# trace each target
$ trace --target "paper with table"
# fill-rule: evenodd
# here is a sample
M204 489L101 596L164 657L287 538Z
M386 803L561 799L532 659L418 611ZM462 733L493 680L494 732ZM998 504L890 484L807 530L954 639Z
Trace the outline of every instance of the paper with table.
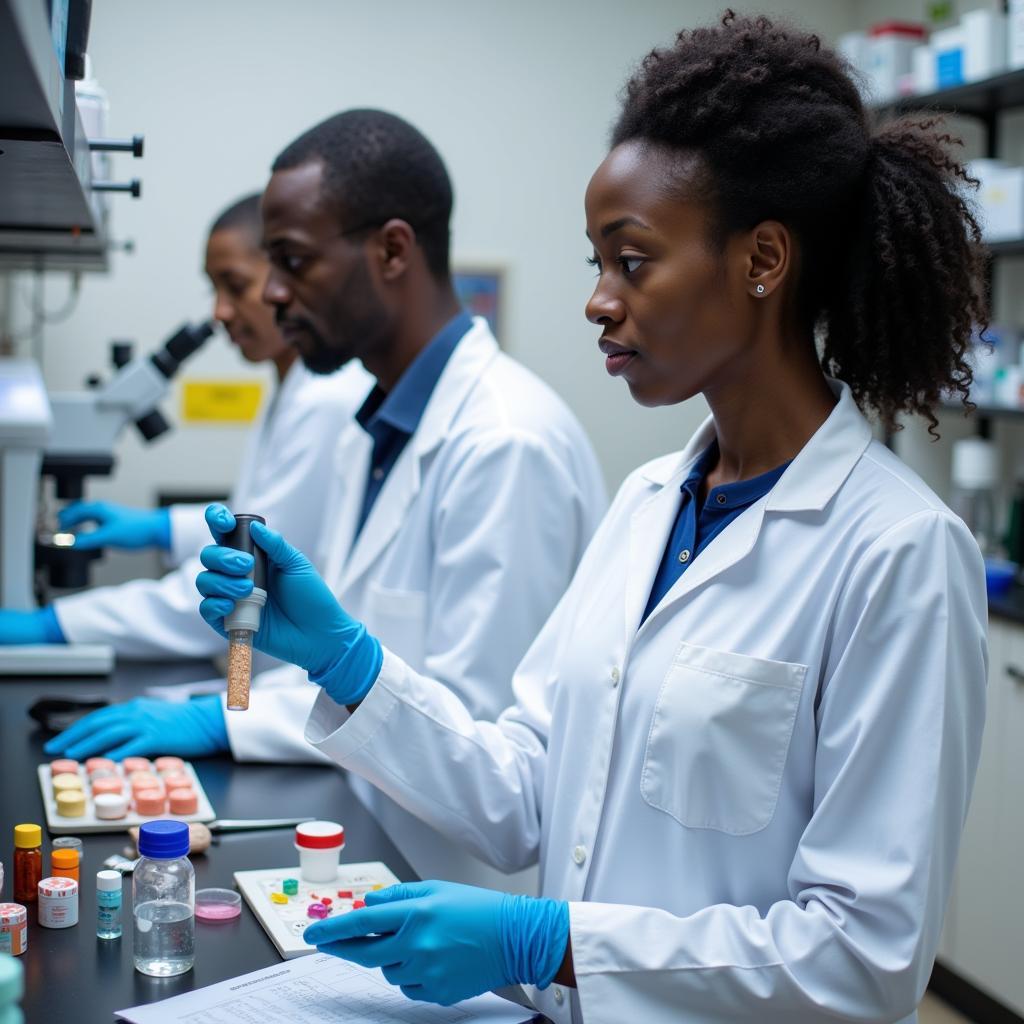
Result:
M116 1011L117 1016L134 1024L327 1024L332 1021L347 1024L520 1024L530 1016L529 1012L490 993L449 1007L408 1000L399 989L387 984L379 970L370 970L326 954L312 954L158 1002Z

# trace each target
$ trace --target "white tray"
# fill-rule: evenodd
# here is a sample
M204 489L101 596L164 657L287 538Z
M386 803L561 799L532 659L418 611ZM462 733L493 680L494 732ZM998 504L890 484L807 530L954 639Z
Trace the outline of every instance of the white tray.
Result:
M399 880L382 861L340 865L337 879L326 883L311 883L302 881L299 866L276 869L266 869L234 872L234 880L246 901L266 931L284 960L314 952L316 948L303 940L304 927L318 919L308 917L306 909L312 901L311 894L332 898L331 917L352 910L352 900L337 896L338 890L351 891L355 900L374 888L397 884ZM287 877L299 880L299 893L286 904L274 904L270 898L270 892L283 891L283 882Z
M84 764L80 764L78 773L83 781L83 790L86 796L86 813L83 817L70 818L59 815L52 787L50 763L40 764L37 769L48 829L52 835L81 834L107 832L121 832L157 818L195 822L210 822L217 816L190 762L185 762L183 771L190 776L198 799L197 813L186 815L165 814L141 816L130 809L125 817L114 820L96 818L87 775ZM118 771L124 780L126 793L131 793L130 785L124 776L122 765L118 763Z

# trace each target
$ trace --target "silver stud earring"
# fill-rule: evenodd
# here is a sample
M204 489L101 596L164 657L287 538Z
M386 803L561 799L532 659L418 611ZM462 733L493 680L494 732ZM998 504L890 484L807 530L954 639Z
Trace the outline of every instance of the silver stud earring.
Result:
M765 286L762 284L758 284L756 287L756 293L759 295L763 295L765 292Z

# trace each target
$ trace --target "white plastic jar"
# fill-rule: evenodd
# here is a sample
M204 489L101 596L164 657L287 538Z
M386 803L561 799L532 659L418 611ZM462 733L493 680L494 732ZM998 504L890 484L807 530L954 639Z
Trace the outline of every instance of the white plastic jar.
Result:
M38 884L38 918L40 926L54 929L65 928L77 925L79 917L79 883L72 878L56 876L42 879Z
M338 874L340 852L345 846L344 827L337 823L326 821L311 821L296 826L295 847L299 852L301 876L304 881L320 883L333 881Z
M27 913L26 907L15 903L0 903L0 952L15 956L23 954L26 950L28 944Z

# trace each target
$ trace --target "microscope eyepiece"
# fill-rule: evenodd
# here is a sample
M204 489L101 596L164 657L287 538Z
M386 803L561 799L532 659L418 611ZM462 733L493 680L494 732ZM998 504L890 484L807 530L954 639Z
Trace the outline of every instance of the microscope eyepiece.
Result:
M169 339L165 342L164 346L151 356L152 361L165 378L171 378L184 360L194 353L213 334L214 326L210 320L196 325L185 324Z

